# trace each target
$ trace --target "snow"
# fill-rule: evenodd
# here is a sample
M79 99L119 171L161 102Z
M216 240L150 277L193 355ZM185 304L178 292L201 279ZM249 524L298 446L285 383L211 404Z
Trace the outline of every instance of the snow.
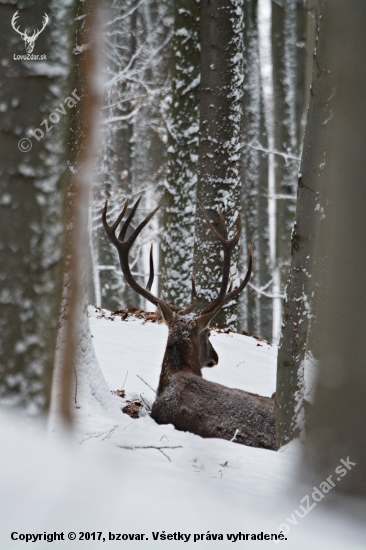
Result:
M0 469L1 502L0 507L0 549L44 548L49 543L39 537L36 544L11 540L10 533L42 535L63 532L66 540L53 541L51 548L118 548L124 541L110 540L109 534L143 534L148 540L125 542L125 547L135 549L174 548L183 543L173 539L180 534L187 548L231 548L232 541L226 535L244 533L286 533L287 540L277 543L292 550L313 549L364 549L365 530L363 523L365 502L327 495L305 519L300 519L300 501L310 491L296 479L296 469L300 461L302 445L298 440L278 452L253 448L218 439L203 439L193 434L176 431L172 425L158 426L144 410L140 418L135 420L119 411L127 399L143 399L149 406L153 401L166 341L166 326L135 318L125 321L89 307L91 332L100 370L94 360L79 373L73 434L66 436L53 422L50 437L46 438L44 426L36 426L25 418L11 416L2 411ZM219 355L219 364L211 369L203 369L205 378L230 386L270 396L275 389L276 347L253 338L232 333L213 332L210 339ZM101 532L106 541L78 541L80 532ZM244 546L274 548L275 542L246 540ZM107 390L125 389L126 396L123 400ZM77 540L71 542L66 538L69 532L77 533ZM213 534L222 534L222 540L211 541ZM172 535L172 540L161 540L161 534Z

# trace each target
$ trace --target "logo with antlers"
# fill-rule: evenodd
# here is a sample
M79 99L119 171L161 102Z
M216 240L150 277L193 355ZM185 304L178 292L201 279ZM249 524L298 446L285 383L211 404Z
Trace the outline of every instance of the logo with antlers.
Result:
M16 27L16 22L19 16L18 11L16 11L12 19L11 23L14 30L19 33L22 38L25 42L25 47L28 54L32 53L34 48L35 42L39 35L43 31L47 24L49 20L48 15L45 13L43 17L43 27L39 30L34 30L33 35L28 37L26 29L24 33L19 30L19 27Z

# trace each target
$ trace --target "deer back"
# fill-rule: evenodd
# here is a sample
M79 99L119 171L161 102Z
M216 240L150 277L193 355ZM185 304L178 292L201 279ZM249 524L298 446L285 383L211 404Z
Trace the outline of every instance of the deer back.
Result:
M190 372L182 372L171 376L163 391L158 395L153 405L151 416L159 424L172 424L179 430L191 432L205 438L220 438L228 440L234 440L238 443L250 446L276 450L274 410L274 399L231 388L206 380Z

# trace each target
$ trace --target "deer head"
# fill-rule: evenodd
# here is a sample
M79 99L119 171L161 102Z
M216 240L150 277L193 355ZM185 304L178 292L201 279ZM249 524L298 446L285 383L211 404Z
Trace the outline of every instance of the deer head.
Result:
M172 373L188 371L201 376L201 368L206 367L212 367L218 363L218 356L209 340L209 326L210 322L223 306L238 295L246 286L250 278L252 267L252 251L250 247L248 271L244 279L237 288L233 289L233 281L229 286L230 264L232 252L239 240L242 229L242 223L241 216L238 217L238 229L236 234L232 239L228 239L228 233L223 214L219 209L219 213L222 229L222 235L219 234L210 222L206 209L202 206L204 216L210 230L221 243L224 251L223 272L220 289L216 298L199 314L193 312L197 304L197 299L194 275L191 276L192 285L191 302L185 309L168 303L152 294L151 289L154 277L153 247L150 251L150 273L146 288L141 287L131 273L128 261L129 252L133 244L140 233L159 209L161 205L148 215L125 241L126 232L134 216L142 197L136 201L117 238L116 231L128 207L128 200L126 200L124 207L117 220L110 226L107 222L107 213L108 201L106 201L102 217L103 224L108 237L118 252L122 271L127 282L133 290L158 307L165 322L169 329L168 341L164 358L158 393L164 389Z
M25 42L25 47L28 54L32 53L34 48L35 42L36 40L47 24L49 19L47 14L44 14L43 19L43 25L41 29L34 31L32 36L28 36L26 30L24 33L19 30L19 27L16 27L16 22L19 16L18 11L16 11L12 19L11 23L14 30L19 33L22 38Z

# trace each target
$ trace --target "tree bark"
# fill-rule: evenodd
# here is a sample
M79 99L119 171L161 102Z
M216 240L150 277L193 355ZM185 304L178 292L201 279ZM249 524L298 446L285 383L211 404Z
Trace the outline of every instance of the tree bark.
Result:
M332 154L329 143L331 133L334 132L332 116L332 100L334 81L329 74L328 43L323 32L323 20L319 17L318 41L314 55L313 76L308 117L304 140L303 153L298 186L297 206L294 227L291 239L291 265L285 293L283 319L277 366L276 417L277 442L280 447L298 435L304 424L304 412L302 406L304 395L304 363L308 334L309 319L311 314L312 293L316 290L312 282L316 263L321 259L319 255L318 236L324 216L328 186L324 174Z
M98 366L92 342L87 314L87 294L88 230L89 198L97 148L96 130L99 122L100 96L98 83L98 51L100 47L100 38L101 3L97 0L89 0L79 4L76 18L79 23L76 30L76 43L74 51L78 53L75 62L75 77L80 95L79 108L72 122L73 137L72 146L67 207L66 256L55 364L52 383L52 429L60 422L67 428L71 426L74 415L72 401L76 399L75 383L80 371L85 372L89 366L97 370ZM88 44L88 48L81 48L83 44Z
M191 285L190 278L193 267L194 224L196 208L198 148L199 113L200 55L200 8L196 0L177 0L175 4L175 22L173 42L172 79L172 94L168 127L169 132L166 185L164 197L164 210L162 244L162 295L165 300L180 307L190 302Z
M0 8L1 48L3 59L0 69L2 85L0 89L2 146L0 152L1 178L0 207L1 211L0 266L1 289L0 344L0 399L3 404L23 407L33 415L48 409L62 281L62 263L65 201L67 186L67 164L69 157L69 130L71 109L65 106L66 114L60 115L57 123L52 122L47 118L73 91L71 52L73 44L75 3L44 0L37 3L24 2L25 7L19 11L18 25L22 29L41 29L44 12L49 16L49 22L36 41L33 54L47 56L46 60L38 61L14 59L14 55L26 55L23 39L12 29L11 20L16 10L14 2L2 2ZM41 124L44 119L48 120L49 132ZM23 143L23 153L21 141L24 137L31 140ZM29 132L37 130L37 138ZM32 148L25 152L30 143Z
M216 297L222 274L222 263L219 243L212 235L204 219L201 204L207 208L211 220L217 230L221 231L217 207L222 208L229 231L229 238L237 229L236 221L240 210L240 160L243 84L243 11L242 0L202 0L201 5L201 67L200 112L199 173L198 179L197 196L198 205L195 222L194 272L196 279L199 302L201 308ZM220 326L236 327L237 317L237 299L225 306L215 318L215 323ZM239 248L233 252L231 275L233 279L238 279L238 268Z
M329 81L329 86L319 99L325 107L330 106L331 121L325 125L329 132L329 147L324 156L324 169L317 172L322 183L328 190L329 207L324 220L324 241L328 254L327 269L323 277L324 294L320 307L320 319L318 325L317 338L320 355L320 370L316 388L314 411L310 424L305 460L309 481L317 483L327 477L340 463L340 459L349 460L355 465L343 470L347 473L334 476L335 490L366 497L366 441L364 435L366 420L366 405L364 391L366 384L365 358L366 354L365 332L366 328L365 316L366 306L365 279L366 264L365 257L365 226L366 194L364 182L366 169L365 163L366 121L365 99L366 81L366 36L365 32L366 4L359 0L352 0L346 3L339 0L325 0L322 15L322 38L326 47L323 61L316 64Z
M275 168L277 203L277 230L276 251L277 261L281 274L281 288L285 285L288 273L288 260L290 256L290 233L294 221L297 177L300 163L295 159L300 157L303 129L304 107L304 89L306 48L305 35L306 13L304 0L283 0L279 2L272 2L272 42L274 85L274 117L275 121L274 136L275 150L283 154L275 156L276 168Z
M258 0L245 0L244 5L244 97L242 131L242 209L246 241L253 244L254 254L254 267L250 282L258 289L268 284L271 280L269 251L268 204L267 190L268 167L268 155L260 149L267 149L267 138L265 128L262 83L259 52L258 17ZM238 330L245 330L251 334L258 335L268 340L272 340L272 300L256 291L249 287L239 300L239 319ZM241 271L245 272L248 256L246 247L242 245L241 250Z

